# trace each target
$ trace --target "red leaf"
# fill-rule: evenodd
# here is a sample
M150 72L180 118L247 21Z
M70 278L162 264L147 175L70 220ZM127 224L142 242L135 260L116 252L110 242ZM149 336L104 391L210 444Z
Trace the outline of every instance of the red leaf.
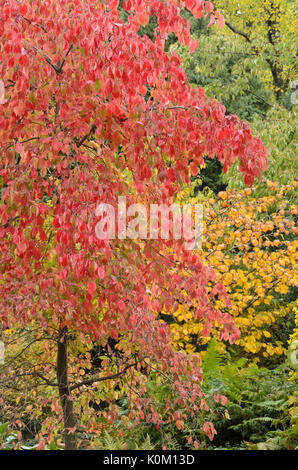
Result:
M207 16L214 10L214 7L212 3L208 1L206 1L205 4L205 8Z
M29 62L28 56L25 54L24 54L20 56L19 63L23 66L27 66Z
M196 176L198 173L198 169L197 165L193 162L190 163L190 168L193 175Z
M210 17L210 23L209 21L208 27L211 27L215 22L215 17L212 13Z
M91 297L93 297L93 295L96 289L96 285L95 281L90 281L88 284L88 292Z
M217 19L217 23L218 27L222 29L225 25L225 21L223 16L218 9L215 13L215 15Z
M6 211L3 211L2 214L2 218L3 224L6 224L8 220L8 216Z
M197 49L199 45L199 41L195 40L192 40L190 44L190 52L192 53Z
M226 396L222 395L220 395L220 400L222 405L225 406L228 402L228 400Z
M24 4L20 6L20 12L22 15L26 15L28 11L28 6L25 4Z
M100 280L103 280L105 278L106 274L105 268L102 266L101 265L98 269L98 276Z
M18 143L17 141L16 148L16 152L20 154L21 155L23 154L24 150L23 144L22 146L19 141Z
M0 78L0 104L5 104L7 100L6 101L4 97L5 95L5 89L3 81Z

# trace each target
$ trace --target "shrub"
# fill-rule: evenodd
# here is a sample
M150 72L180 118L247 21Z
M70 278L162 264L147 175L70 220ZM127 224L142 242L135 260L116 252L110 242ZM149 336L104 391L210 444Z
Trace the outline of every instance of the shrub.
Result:
M244 355L266 364L269 358L272 367L272 361L280 362L287 350L287 342L294 325L293 314L294 302L297 296L297 275L296 271L297 259L297 229L295 225L297 218L297 207L293 203L294 191L297 186L297 181L293 185L281 186L268 180L267 184L270 195L254 199L254 188L241 191L230 190L219 193L219 199L209 198L204 202L205 224L204 240L200 255L215 269L218 281L231 300L231 305L227 305L228 301L224 298L218 299L218 293L210 283L209 295L218 310L229 312L233 316L236 326L241 330L241 336L232 347L226 346L234 356ZM174 319L168 318L176 347L191 352L204 350L212 337L222 338L220 328L211 328L207 320L194 318L193 311L184 303L173 314Z

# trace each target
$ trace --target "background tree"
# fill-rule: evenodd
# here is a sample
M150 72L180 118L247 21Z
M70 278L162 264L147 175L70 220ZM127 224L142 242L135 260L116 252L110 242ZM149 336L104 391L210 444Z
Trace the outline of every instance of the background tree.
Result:
M297 207L295 203L297 188L297 181L290 185L281 186L267 179L268 196L256 198L254 194L258 189L247 188L241 191L230 190L218 193L218 197L204 198L204 238L200 255L202 259L206 256L206 262L212 266L220 280L227 290L232 303L229 312L233 315L235 323L241 332L241 336L232 346L218 343L218 348L222 351L227 349L233 358L247 357L256 363L272 367L276 364L284 362L288 347L289 336L294 326L293 310L297 299L297 275L296 271L297 261ZM182 346L188 352L205 350L211 339L217 337L218 332L211 330L209 336L202 335L205 326L203 321L194 317L185 304L181 304L175 313L168 318L172 332L172 339L179 350ZM188 187L181 195L187 200L191 197ZM219 309L225 308L219 299L215 301Z
M254 195L258 196L268 194L268 188L265 180L269 179L284 184L292 183L297 173L297 159L295 158L297 141L295 104L292 86L297 76L295 65L296 61L295 21L295 2L256 2L252 1L238 2L219 2L225 13L227 23L223 29L215 27L210 28L200 19L191 20L191 30L194 38L200 38L200 47L193 54L189 54L186 47L175 42L169 47L180 55L189 80L193 85L204 87L207 96L216 98L225 105L227 114L235 114L250 122L256 134L260 136L268 148L269 169ZM225 176L220 170L220 163L215 161L210 162L206 160L206 167L200 175L201 182L216 192L223 190L227 184L230 188L243 189L244 186L236 164ZM268 26L267 21L270 10L276 4L280 13L277 17L280 33L274 48L268 41ZM281 79L284 83L282 90L278 94L278 100L270 65L276 58L281 69ZM240 34L241 30L246 32L250 42ZM238 34L233 30L237 29Z
M224 12L226 20L225 30L231 34L236 35L246 44L248 54L252 56L261 56L266 63L270 74L270 81L277 100L281 99L283 93L288 89L290 81L294 79L295 75L295 60L297 53L297 47L295 39L295 32L296 28L295 19L296 7L294 1L282 0L266 0L258 1L254 0L244 1L233 0L223 1L220 0L216 2L216 8L222 8Z

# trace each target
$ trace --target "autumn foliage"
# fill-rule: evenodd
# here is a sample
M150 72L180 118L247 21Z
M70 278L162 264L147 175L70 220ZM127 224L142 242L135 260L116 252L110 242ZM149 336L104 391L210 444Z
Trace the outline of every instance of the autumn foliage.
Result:
M297 207L293 196L298 183L282 186L267 180L269 196L255 198L255 189L248 189L241 191L231 190L220 192L217 199L207 197L204 203L205 222L204 239L200 257L215 270L218 282L224 286L231 301L228 312L233 316L235 324L241 332L241 337L236 340L233 350L260 362L269 357L276 359L285 355L287 351L287 342L281 333L283 324L288 320L293 311L295 303L295 295L289 295L297 285L297 275L296 271L297 261ZM204 350L204 346L210 341L211 337L220 338L217 328L209 327L207 331L204 322L193 317L192 311L185 305L181 304L174 315L175 322L171 322L172 339L178 348L184 347L188 352ZM215 304L218 309L225 310L225 301L217 298L216 292L213 291L216 297ZM189 198L187 190L181 193L181 197ZM225 349L224 342L221 347Z
M125 196L129 202L170 204L177 193L204 162L204 156L218 157L226 171L237 158L246 183L251 185L266 167L266 152L261 141L253 137L250 127L235 116L226 116L224 107L215 100L206 101L203 90L190 87L177 55L163 52L168 33L175 33L179 40L194 50L198 44L191 39L189 25L180 17L180 8L186 7L198 18L212 14L212 3L200 0L174 1L126 0L122 7L129 13L126 24L120 20L117 0L98 2L78 0L70 2L0 0L0 64L1 94L0 134L1 150L0 171L2 190L0 205L0 317L4 328L40 328L58 348L58 360L66 351L67 339L87 346L93 340L106 348L111 337L117 344L116 352L111 349L96 378L89 378L89 384L111 379L111 391L116 384L128 387L121 380L129 369L129 388L138 392L131 395L131 421L143 419L159 427L163 420L174 420L181 427L180 406L189 414L197 413L196 398L201 396L200 385L201 374L199 357L186 355L173 349L168 326L156 317L160 310L176 310L186 297L195 317L207 319L208 329L220 324L222 338L233 343L239 339L239 331L230 313L222 305L230 304L225 291L217 282L215 270L196 254L183 250L183 240L99 240L95 233L96 219L95 210L100 201L116 205L118 194ZM166 401L166 416L161 416L146 393L145 378L154 368L160 371L161 381L168 377L176 396ZM74 373L62 384L58 365L58 386L64 415L70 402L68 394L87 385ZM154 14L158 21L154 42L137 34L140 26L145 26ZM24 374L50 386L44 374L29 368ZM212 438L212 426L208 421L201 427ZM218 10L212 19L223 25L223 19ZM76 427L69 424L66 435L75 433ZM112 421L116 416L112 410L108 416ZM213 299L215 292L218 296L217 305ZM173 253L168 256L169 243ZM213 295L208 289L213 284Z

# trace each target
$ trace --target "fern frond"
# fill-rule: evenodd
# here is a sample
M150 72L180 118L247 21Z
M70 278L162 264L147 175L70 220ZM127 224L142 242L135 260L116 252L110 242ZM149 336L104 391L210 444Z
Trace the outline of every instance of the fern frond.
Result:
M218 374L218 373L221 369L223 365L223 359L222 355L219 350L216 340L213 338L209 343L207 349L207 350L202 362L202 368L205 375L206 376L210 376Z
M147 433L146 439L141 443L142 444L136 445L134 450L155 450L155 446L154 445L151 441L150 437Z

